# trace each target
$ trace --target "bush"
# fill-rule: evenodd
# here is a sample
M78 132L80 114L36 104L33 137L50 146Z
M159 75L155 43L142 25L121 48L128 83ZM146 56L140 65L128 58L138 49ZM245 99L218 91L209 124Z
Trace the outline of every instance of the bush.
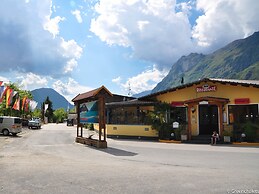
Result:
M252 142L254 142L256 139L256 135L258 134L256 134L258 126L259 125L254 124L250 122L248 122L243 125L244 132L246 136L246 140Z

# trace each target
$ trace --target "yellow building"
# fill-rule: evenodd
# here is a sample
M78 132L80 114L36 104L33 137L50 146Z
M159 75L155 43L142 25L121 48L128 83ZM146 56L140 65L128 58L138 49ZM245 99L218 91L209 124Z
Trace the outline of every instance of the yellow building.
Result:
M187 134L189 140L196 136L207 135L211 135L213 131L217 131L222 136L224 131L230 131L235 130L237 136L242 133L241 125L249 121L253 123L259 122L258 116L259 96L259 81L255 80L240 80L220 79L204 78L204 79L193 82L142 97L138 99L138 103L132 103L119 102L111 104L106 104L107 110L117 112L117 120L112 121L107 118L107 134L111 136L150 137L158 137L158 133L150 127L150 123L145 125L140 122L135 122L134 117L139 118L139 114L148 111L153 110L153 107L147 106L149 101L165 102L171 105L170 109L167 114L167 120L175 121L186 126ZM127 122L122 118L128 116ZM142 119L145 119L146 113ZM143 104L140 103L144 100Z

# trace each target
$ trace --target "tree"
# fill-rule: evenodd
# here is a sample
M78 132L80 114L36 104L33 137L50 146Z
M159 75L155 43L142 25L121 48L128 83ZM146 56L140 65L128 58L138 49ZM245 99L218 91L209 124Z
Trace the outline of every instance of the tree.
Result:
M42 118L42 113L40 109L35 109L32 113L32 117L37 118Z
M163 102L158 102L154 107L154 111L150 111L148 115L149 118L152 124L152 128L157 130L159 133L159 138L163 139L168 138L170 138L170 134L172 133L172 124L168 119L168 114L170 110L170 104Z
M55 123L63 122L66 117L67 119L67 114L65 110L63 108L59 108L61 109L58 109L54 111L54 120L57 122Z
M48 107L45 113L45 117L49 118L48 119L48 122L53 122L53 115L52 100L51 102L48 96L47 97L44 103L45 106L49 106Z

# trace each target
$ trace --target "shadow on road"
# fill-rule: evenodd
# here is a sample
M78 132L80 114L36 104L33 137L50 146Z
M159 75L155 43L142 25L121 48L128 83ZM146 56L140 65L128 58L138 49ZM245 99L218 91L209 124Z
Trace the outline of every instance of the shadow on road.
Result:
M110 154L116 156L134 156L138 154L136 153L127 151L115 148L109 147L105 149L98 149L93 147L87 146L90 148L92 148L102 152Z

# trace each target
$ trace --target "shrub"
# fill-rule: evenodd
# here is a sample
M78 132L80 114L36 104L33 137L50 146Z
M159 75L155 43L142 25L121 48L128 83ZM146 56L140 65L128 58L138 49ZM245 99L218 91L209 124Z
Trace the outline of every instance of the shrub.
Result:
M254 142L256 139L256 134L258 126L258 125L251 123L252 122L248 122L243 125L244 132L246 136L246 140L252 142Z

